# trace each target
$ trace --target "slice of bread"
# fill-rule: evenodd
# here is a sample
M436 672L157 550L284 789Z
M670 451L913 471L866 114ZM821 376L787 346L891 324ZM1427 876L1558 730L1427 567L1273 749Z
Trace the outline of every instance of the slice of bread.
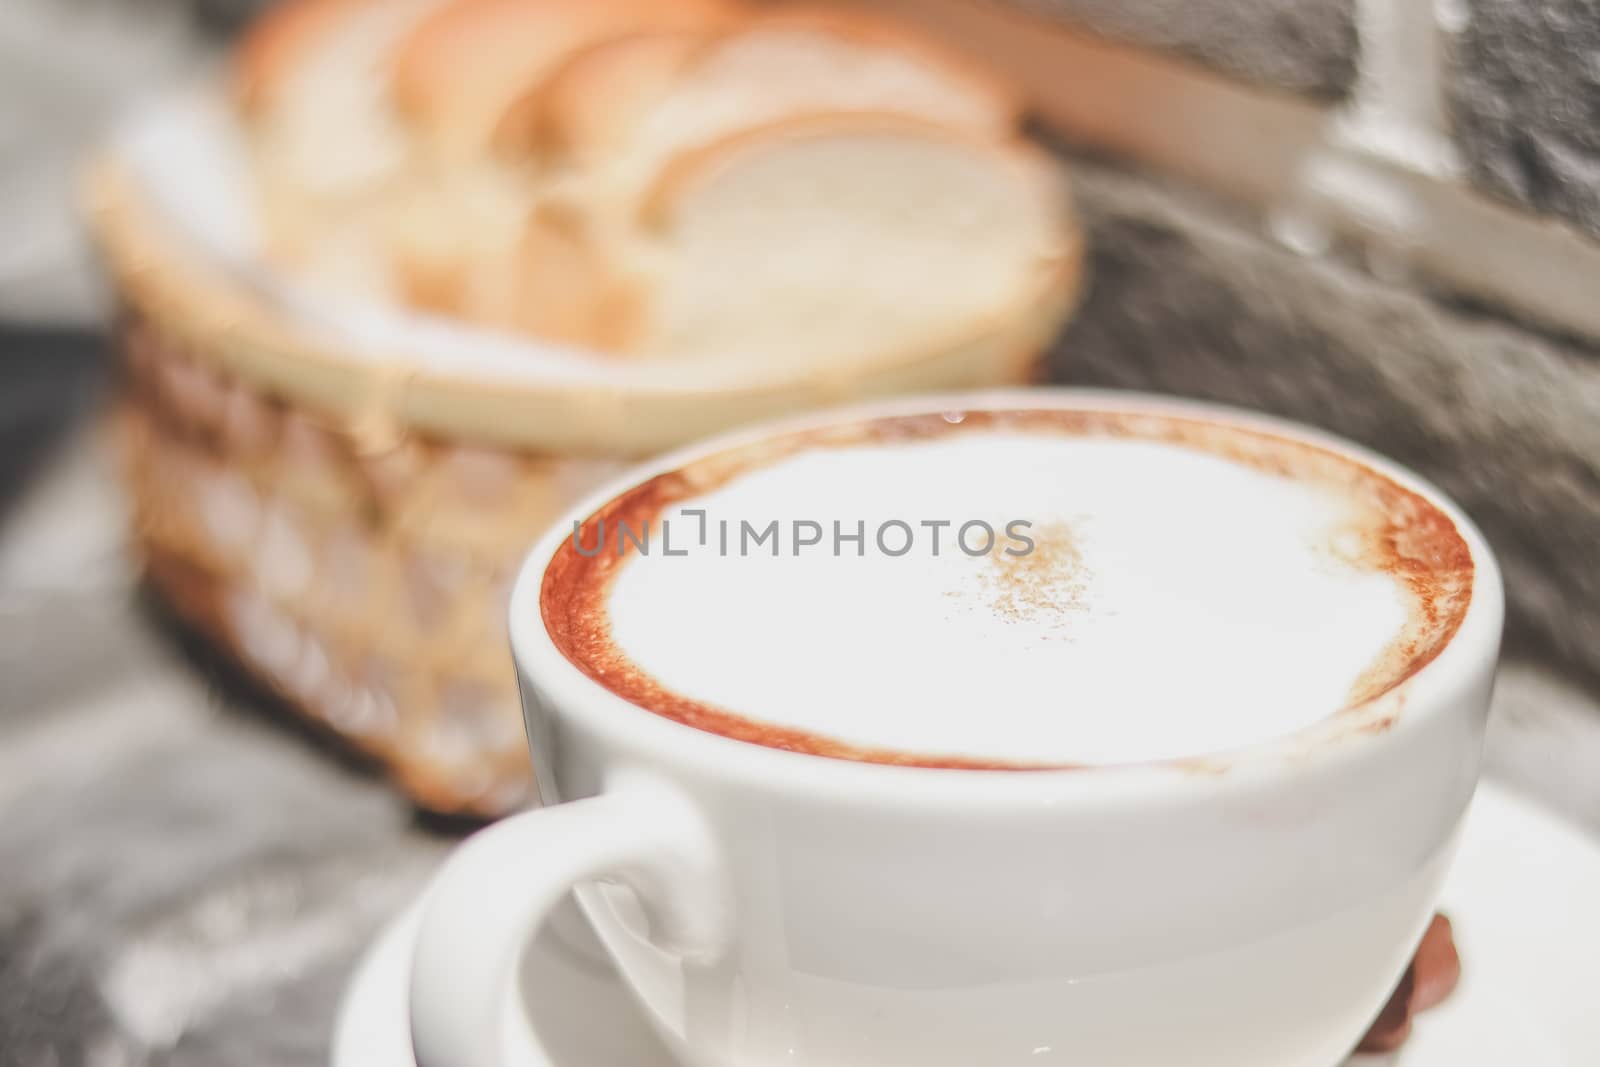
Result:
M389 90L397 50L408 31L443 0L289 0L259 20L242 41L233 66L234 85L253 155L269 255L343 292L384 293L392 288L389 265L374 244L374 234L384 225L381 201L406 180L412 163L411 138L392 105Z
M537 149L554 165L616 166L640 180L655 173L671 155L738 130L795 114L860 110L916 116L956 126L997 132L1014 128L1020 112L1020 100L1001 82L977 70L938 45L897 24L850 9L801 7L767 10L710 36L686 58L684 42L659 35L634 40L620 52L604 45L578 53L539 90L546 98ZM649 70L642 78L618 76L625 65L643 62Z
M494 154L508 162L532 163L544 171L561 166L596 166L625 151L631 137L679 79L689 62L710 38L711 27L638 30L598 40L574 51L504 113L494 135Z
M644 29L706 26L735 8L734 0L452 0L413 30L401 48L395 72L395 99L423 140L436 155L448 160L477 159L489 154L496 130L516 103L569 54L587 44L615 35Z
M532 208L510 272L512 284L483 278L468 301L474 316L517 331L603 351L619 351L636 332L637 301L626 285L618 261L627 242L630 222L613 198L603 195L603 166L610 156L621 151L647 111L656 107L706 40L706 34L686 29L636 32L597 42L574 54L507 113L496 135L497 155L507 167L522 167L536 176ZM582 121L590 131L591 158L559 157L554 147L563 124Z
M497 132L533 86L577 48L636 27L709 25L733 10L733 0L452 0L414 28L399 51L393 93L417 142L416 178L407 196L393 203L385 242L407 302L486 324L515 328L516 254L535 197L530 160L506 157L492 150Z
M679 156L662 173L644 198L626 275L611 286L633 306L634 333L625 344L643 358L714 363L760 359L787 368L830 368L891 351L917 352L995 326L1075 267L1079 248L1059 171L1038 152L1014 140L987 137L901 116L856 114L789 119L744 131Z
M920 350L996 324L1076 262L1077 244L1053 169L1015 139L1021 103L1003 84L896 24L837 7L746 9L736 0L292 0L259 23L236 59L239 106L255 145L267 222L277 257L328 287L639 359L708 363L761 359L793 371Z
M991 135L1009 134L1018 121L1020 101L1000 83L898 25L848 10L810 7L764 12L712 35L640 34L595 44L576 53L540 85L515 121L501 127L497 142L503 156L535 158L545 175L519 270L525 275L514 318L520 329L606 350L627 349L639 299L624 255L630 223L645 192L673 158L737 133L790 117L820 114L898 114Z

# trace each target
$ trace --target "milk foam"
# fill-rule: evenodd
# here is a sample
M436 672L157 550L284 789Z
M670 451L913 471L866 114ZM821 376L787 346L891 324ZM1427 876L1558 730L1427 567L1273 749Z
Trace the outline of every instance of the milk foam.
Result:
M628 661L671 693L768 725L803 731L849 745L915 755L1027 764L1091 764L1195 756L1286 734L1346 707L1353 688L1403 630L1411 607L1405 587L1392 575L1362 568L1340 549L1362 507L1351 494L1328 485L1276 475L1203 450L1150 440L1042 435L996 429L914 442L807 450L742 474L725 486L667 509L674 539L689 555L635 554L617 570L606 601L613 642ZM865 555L848 542L836 557L830 539L799 554L717 552L716 523L738 520L866 524ZM1002 535L1011 519L1027 520L1037 548L1027 557L967 556L952 543L954 528L971 519L984 519ZM908 522L919 535L911 553L890 559L872 543L878 525L893 518ZM707 548L694 547L682 508L704 508L712 530ZM936 558L920 522L950 519Z

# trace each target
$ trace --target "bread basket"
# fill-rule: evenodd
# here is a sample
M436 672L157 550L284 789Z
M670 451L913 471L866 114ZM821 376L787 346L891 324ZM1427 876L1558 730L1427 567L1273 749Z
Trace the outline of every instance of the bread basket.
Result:
M1046 270L1007 312L937 346L859 361L837 372L771 376L755 363L746 378L712 384L606 376L509 377L398 352L388 359L313 330L197 246L172 222L146 177L113 149L93 163L86 183L91 222L119 304L117 334L127 373L117 422L137 542L150 581L180 615L297 709L377 760L419 805L440 812L492 816L517 806L527 796L530 773L505 630L507 590L525 548L564 506L627 463L708 433L764 417L876 395L1015 384L1029 379L1038 353L1064 318L1077 287L1077 250Z

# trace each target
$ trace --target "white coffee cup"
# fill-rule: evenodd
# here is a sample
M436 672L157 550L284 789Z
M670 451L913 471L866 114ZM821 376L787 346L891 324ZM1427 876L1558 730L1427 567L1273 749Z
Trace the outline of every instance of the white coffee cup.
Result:
M1230 409L1132 394L1037 390L893 402L786 423L783 428L915 412L1047 407L1164 413L1268 432L1339 453L1416 493L1447 515L1472 553L1472 598L1454 635L1430 662L1379 697L1286 736L1205 759L1029 772L901 767L782 751L686 726L633 705L574 666L544 629L539 602L545 569L580 520L628 488L704 456L778 432L770 427L733 435L651 462L573 511L529 555L510 603L512 640L544 808L502 821L461 845L430 888L413 965L411 1018L417 1057L425 1067L547 1065L516 980L520 954L550 910L572 889L622 976L676 1057L691 1067L1004 1067L1055 1063L1099 1067L1334 1067L1354 1046L1396 984L1432 913L1476 779L1503 616L1499 571L1481 534L1439 491L1378 456L1311 430ZM1229 694L1193 692L1196 715Z

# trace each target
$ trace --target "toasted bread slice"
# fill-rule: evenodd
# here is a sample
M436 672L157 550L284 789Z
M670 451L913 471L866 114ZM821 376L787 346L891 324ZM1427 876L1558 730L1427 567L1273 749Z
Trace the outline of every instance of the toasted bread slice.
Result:
M592 313L613 347L645 358L702 363L763 359L788 367L825 368L895 350L916 351L1001 322L1022 302L1076 266L1079 245L1058 171L1042 154L1014 140L989 137L899 115L851 113L784 120L736 133L676 157L645 194L627 251L588 277Z

